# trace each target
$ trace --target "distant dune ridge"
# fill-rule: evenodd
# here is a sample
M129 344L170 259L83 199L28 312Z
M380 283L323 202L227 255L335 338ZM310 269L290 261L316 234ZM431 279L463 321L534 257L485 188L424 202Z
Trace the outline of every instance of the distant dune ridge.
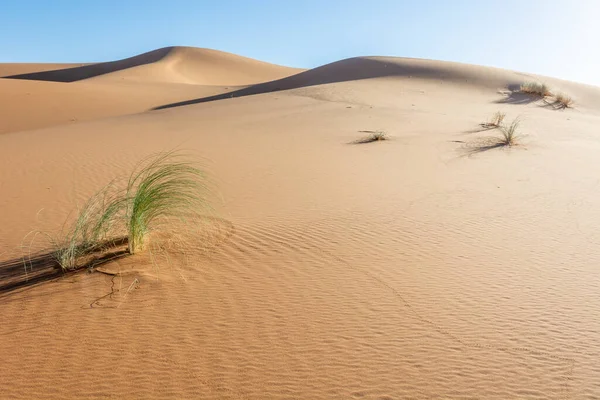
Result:
M108 77L116 79L129 79L158 82L198 84L199 85L229 85L233 86L248 85L280 78L302 70L275 65L228 53L214 50L185 47L166 47L122 60L47 70L2 76L6 78L59 82L73 82L100 77Z
M114 116L264 93L361 80L387 78L433 82L491 90L518 88L525 80L538 78L531 75L493 68L438 61L388 57L359 57L343 60L308 70L279 66L215 50L185 47L166 47L122 60L89 64L0 64L0 89L4 95L0 105L0 133L24 130ZM577 94L580 102L596 101L597 95L595 88L548 78L539 78L551 83L556 82L568 92ZM31 107L36 109L36 118L28 118ZM513 100L520 101L518 94Z
M504 70L453 63L427 60L387 57L357 57L343 60L305 71L273 81L257 84L231 92L200 99L159 107L164 108L172 106L185 105L234 97L244 96L335 83L368 79L387 78L420 79L425 80L446 82L459 85L476 86L487 88L517 87L524 77L520 74Z
M583 97L597 99L597 88L580 84L495 68L450 62L393 57L356 57L335 62L276 80L257 84L231 92L220 94L213 96L166 105L157 108L165 108L223 99L327 84L379 78L390 78L407 79L446 83L464 87L501 90L499 89L517 90L524 81L530 79L539 79L573 89L581 93Z
M0 64L0 355L0 397L14 399L48 398L243 399L598 399L600 392L600 249L599 162L600 88L531 74L450 62L392 57L356 57L305 70L279 66L213 50L172 46L119 61L90 64ZM217 200L206 224L192 224L193 235L168 226L147 237L150 248L159 241L165 247L106 262L99 273L58 274L43 256L50 238L69 226L86 200L116 178L128 175L149 154L179 149L194 158L215 184ZM550 96L531 96L521 88L527 82L573 98L572 108L558 109Z
M297 73L303 70L275 65L215 50L180 47L168 47L118 61L74 66L70 64L0 64L0 87L3 97L0 101L0 133L23 130L112 116L142 112L165 104L222 93L238 87L272 80ZM36 118L30 118L29 111L36 108Z

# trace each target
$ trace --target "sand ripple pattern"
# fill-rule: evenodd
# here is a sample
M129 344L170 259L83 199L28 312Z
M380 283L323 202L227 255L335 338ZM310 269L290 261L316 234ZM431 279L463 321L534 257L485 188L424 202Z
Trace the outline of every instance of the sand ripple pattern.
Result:
M517 268L504 260L493 259L494 251L463 238L450 252L446 247L458 242L465 231L475 233L473 227L460 231L397 215L349 214L315 220L269 220L237 224L232 235L210 251L200 250L187 252L183 266L163 268L163 274L173 273L174 279L152 279L147 276L108 277L100 274L82 275L44 285L0 299L5 322L0 328L1 346L0 384L4 398L84 398L333 399L420 399L443 398L468 399L593 399L600 393L599 347L589 348L589 343L600 343L600 330L594 317L600 310L600 301L593 299L584 307L578 306L574 290L581 295L598 290L598 276L589 271L586 281L567 279L568 273L549 263L542 280L536 262L546 263L543 253L530 269ZM499 227L478 225L480 239ZM543 296L536 285L553 288Z

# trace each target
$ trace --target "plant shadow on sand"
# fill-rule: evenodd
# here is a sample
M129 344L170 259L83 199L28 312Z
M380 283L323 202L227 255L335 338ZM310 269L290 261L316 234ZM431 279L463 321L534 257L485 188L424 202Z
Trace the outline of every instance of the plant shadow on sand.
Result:
M500 94L504 95L504 97L493 102L496 104L502 104L525 105L540 102L536 105L540 107L556 110L564 110L569 108L573 108L574 102L571 97L561 92L554 94L547 89L539 89L549 91L545 94L523 91L522 86L510 85L506 91L499 91Z
M469 157L495 150L503 150L508 151L515 147L520 147L522 144L515 143L511 145L507 144L505 139L497 137L485 137L479 138L467 142L461 141L451 141L454 143L461 143L462 145L458 150L460 157Z
M361 130L360 133L364 133L368 134L368 135L348 143L353 145L360 144L364 144L376 142L389 140L390 139L386 132L382 131Z
M572 106L573 102L570 98L564 102L559 101L561 100L556 99L553 101L547 100L549 99L544 99L542 104L540 104L540 108L541 107L554 110L562 110L560 111L566 110L573 107Z
M77 259L77 264L71 269L64 269L57 258L57 253L63 249L45 249L28 252L26 246L24 251L18 250L10 257L0 260L0 297L19 291L30 289L40 284L74 276L86 272L97 272L109 275L119 275L124 272L120 270L121 262L131 256L129 249L129 241L127 237L119 237L98 243L96 247L90 248L90 253ZM175 220L165 221L171 229L154 233L146 251L147 257L137 267L149 270L156 268L163 262L170 263L172 259L186 260L189 252L198 255L213 251L235 234L235 226L228 220L208 215L198 216L192 221L187 222Z
M82 270L91 270L97 267L128 255L127 248L127 239L123 238L112 242L116 246L108 251L103 249L91 254L87 259L83 261L77 270L69 271L63 269L57 260L55 251L46 251L0 261L0 295L10 293L17 290L33 286L45 282L72 275Z
M464 131L462 133L466 134L470 134L484 132L500 128L497 126L491 125L487 123L481 123L478 128L473 129Z
M507 114L499 111L498 111L487 121L479 124L479 128L470 130L463 131L464 134L469 134L483 132L492 130L497 129L502 129L503 122Z
M542 99L542 97L534 96L533 95L521 92L520 85L509 85L506 91L499 92L505 96L500 99L494 101L494 103L499 104L527 105L533 103Z

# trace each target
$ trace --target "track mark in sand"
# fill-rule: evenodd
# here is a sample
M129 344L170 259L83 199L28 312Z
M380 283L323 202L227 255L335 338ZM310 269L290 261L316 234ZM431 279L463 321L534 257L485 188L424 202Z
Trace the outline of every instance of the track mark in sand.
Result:
M122 291L122 289L115 289L115 279L120 275L112 275L111 280L111 288L109 293L99 297L94 300L89 304L89 308L119 308L123 303L128 295L133 289L137 289L140 283L137 276L128 287L126 292L116 306L105 306L100 303L100 301L108 297L108 298L113 299L113 295ZM83 309L86 306L82 306Z
M287 225L284 229L291 229L291 233L282 235L280 230L272 228L258 227L254 229L248 228L244 230L247 235L241 235L232 241L242 240L245 246L257 249L262 247L258 244L252 245L252 241L260 237L259 241L274 243L279 246L286 247L293 251L318 252L323 256L335 260L341 265L365 276L374 283L384 288L400 301L405 309L408 309L413 316L422 323L432 328L437 332L464 347L472 349L496 351L511 354L527 354L531 356L539 356L558 361L566 365L561 397L568 399L572 398L572 392L571 383L574 379L574 370L576 362L574 358L565 357L548 352L526 347L497 346L465 340L420 313L411 304L398 289L387 283L374 273L363 268L353 265L345 259L317 244L324 239L326 232L318 226L329 222L327 218L319 220L316 224L303 224L303 228ZM354 229L353 235L359 234L369 236L368 231ZM345 222L342 226L351 226L351 219L344 218ZM292 245L288 239L293 237L297 241L298 245ZM579 352L574 353L591 356L593 355Z

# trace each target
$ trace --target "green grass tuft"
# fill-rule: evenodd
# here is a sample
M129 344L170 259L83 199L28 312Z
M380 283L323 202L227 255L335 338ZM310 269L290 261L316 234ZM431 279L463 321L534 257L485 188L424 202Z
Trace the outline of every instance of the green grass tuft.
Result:
M74 270L81 266L82 258L111 246L111 235L118 222L117 217L123 200L121 195L113 191L113 186L109 185L90 198L80 210L75 221L69 227L66 232L61 233L62 239L54 242L55 251L53 253L56 260L63 270Z
M505 146L511 147L517 145L518 141L521 136L519 132L520 120L521 119L517 118L508 126L504 125L503 124L500 128L502 136L499 142L500 145Z
M90 198L80 210L75 220L61 236L61 240L53 240L55 249L53 253L57 263L65 270L75 270L87 264L96 257L103 257L117 247L126 244L131 255L143 250L150 234L155 230L170 229L169 218L184 220L189 217L198 216L203 212L210 210L209 198L210 190L207 179L203 171L181 154L169 152L159 154L145 159L136 167L123 188L119 189L114 182Z
M144 248L148 234L167 219L172 217L184 219L189 215L209 208L207 196L209 189L206 178L203 171L177 154L166 153L142 163L138 171L132 174L127 184L126 197L125 223L127 228L128 244L129 251L132 255Z

